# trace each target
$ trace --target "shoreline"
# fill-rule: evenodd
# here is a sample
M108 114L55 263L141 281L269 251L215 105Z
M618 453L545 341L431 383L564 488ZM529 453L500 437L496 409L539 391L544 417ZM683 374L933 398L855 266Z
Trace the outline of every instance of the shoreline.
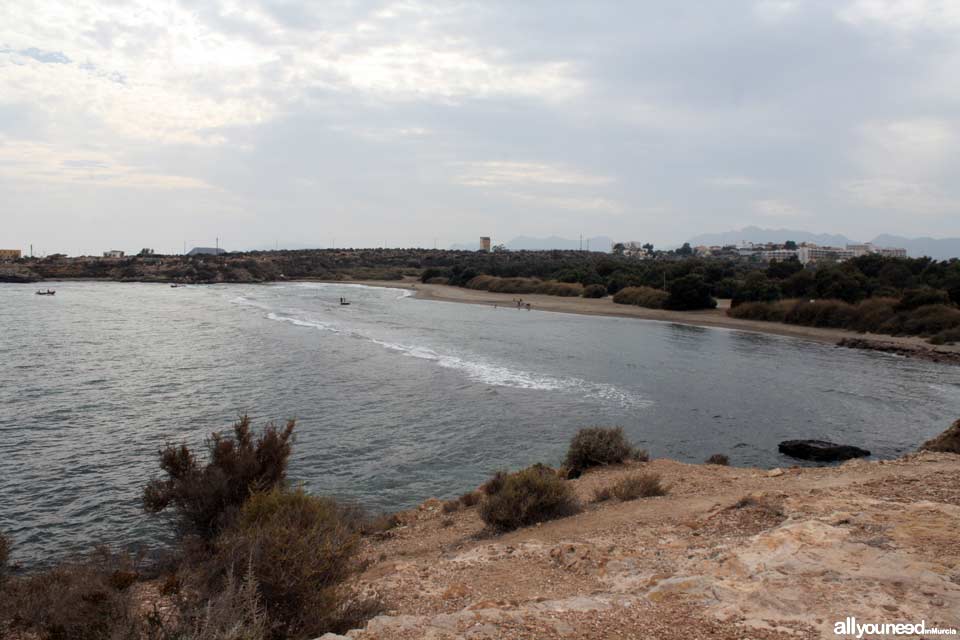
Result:
M822 328L728 317L723 308L698 311L676 311L615 304L610 296L599 299L553 296L541 294L525 294L523 300L532 304L532 310L592 316L616 317L781 336L833 345L837 347L876 351L898 356L915 358L943 364L960 365L960 345L932 345L920 336L893 336L881 334L859 333L842 329ZM305 282L348 285L357 285L413 291L413 297L420 300L503 307L509 311L518 295L469 289L447 285L421 283L417 280L408 278L401 280L334 280L308 277L261 283L208 283L212 284L267 284ZM51 278L47 282L101 282L99 278ZM139 280L134 282L169 285L168 281Z
M529 294L521 297L532 305L533 310L593 316L617 317L784 336L849 348L865 349L948 364L960 365L960 345L931 345L923 338L916 336L894 336L856 332L840 329L810 327L799 325L732 318L726 315L724 309L697 311L674 311L615 304L611 297L596 299ZM356 284L375 287L411 290L411 285L415 286L413 298L421 300L503 307L510 311L515 295L434 284L426 284L410 280L396 281L346 280L340 281L312 280L334 284Z

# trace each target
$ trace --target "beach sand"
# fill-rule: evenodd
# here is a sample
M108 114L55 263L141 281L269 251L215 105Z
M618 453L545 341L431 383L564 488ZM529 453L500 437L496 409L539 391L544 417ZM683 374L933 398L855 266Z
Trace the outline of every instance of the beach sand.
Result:
M631 318L754 332L792 337L825 343L835 344L844 339L856 339L867 340L878 345L916 352L923 356L942 354L947 358L960 358L960 345L930 345L925 339L914 336L892 336L867 333L863 334L840 329L819 328L734 318L727 316L728 301L722 301L718 309L698 311L677 311L650 309L613 303L612 297L592 299L531 294L506 294L435 284L425 284L411 280L398 281L348 281L352 284L405 289L415 288L415 299L493 306L497 305L506 312L517 312L513 300L519 298L532 305L532 310Z

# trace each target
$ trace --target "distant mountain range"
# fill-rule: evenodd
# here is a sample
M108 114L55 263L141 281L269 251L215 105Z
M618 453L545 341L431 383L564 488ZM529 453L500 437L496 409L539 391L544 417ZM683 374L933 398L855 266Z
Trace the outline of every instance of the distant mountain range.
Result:
M784 242L788 240L799 242L809 242L829 246L842 246L859 242L839 234L818 234L802 231L783 229L767 229L751 226L740 230L717 233L697 235L689 240L690 246L707 245L737 245L743 242L763 243L768 242ZM879 247L892 247L905 248L911 257L928 256L935 259L944 260L960 256L960 238L947 238L939 239L927 237L912 238L883 234L869 241Z
M503 243L508 250L578 250L581 246L579 239L568 239L555 236L540 238L524 236L518 236L507 242ZM582 249L587 250L609 252L614 241L606 236L597 236L583 239ZM450 249L457 250L479 250L479 240L475 242L450 245ZM500 244L497 239L493 237L492 245Z

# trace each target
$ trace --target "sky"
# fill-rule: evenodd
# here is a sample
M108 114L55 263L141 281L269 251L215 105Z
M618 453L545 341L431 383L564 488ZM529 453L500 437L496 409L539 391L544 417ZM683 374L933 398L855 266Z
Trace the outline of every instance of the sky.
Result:
M75 254L148 247L167 253L216 243L229 249L282 246L446 246L491 235L496 243L518 236L601 236L669 245L699 234L755 226L838 233L865 240L881 233L960 237L960 1L946 0L523 1L401 1L165 0L47 2L19 0L0 4L0 247Z

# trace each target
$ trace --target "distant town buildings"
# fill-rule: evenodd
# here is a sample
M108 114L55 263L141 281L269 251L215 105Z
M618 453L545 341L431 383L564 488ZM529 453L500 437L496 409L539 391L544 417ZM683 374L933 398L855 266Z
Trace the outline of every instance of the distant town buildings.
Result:
M223 249L219 248L203 247L196 247L192 249L186 254L189 256L207 255L211 255L218 256L227 252Z
M21 249L0 249L0 260L15 260L21 258Z
M846 249L853 251L855 256L859 256L871 254L875 254L887 257L896 257L903 258L907 257L907 252L905 248L889 248L877 247L871 243L865 243L861 244L850 244L846 245Z
M122 258L125 256L125 252L120 250L109 250L103 252L103 258Z
M619 242L612 245L611 251L615 254L640 259L651 259L654 255L653 245L649 244L643 244L633 241L628 242Z
M907 251L903 248L890 248L878 247L870 243L850 244L845 247L820 246L813 243L758 243L744 242L737 246L698 246L693 248L694 254L699 257L737 257L766 262L796 259L805 265L820 262L841 262L856 257L867 255L880 255L886 257L907 257Z
M480 237L480 252L491 252L491 237Z

